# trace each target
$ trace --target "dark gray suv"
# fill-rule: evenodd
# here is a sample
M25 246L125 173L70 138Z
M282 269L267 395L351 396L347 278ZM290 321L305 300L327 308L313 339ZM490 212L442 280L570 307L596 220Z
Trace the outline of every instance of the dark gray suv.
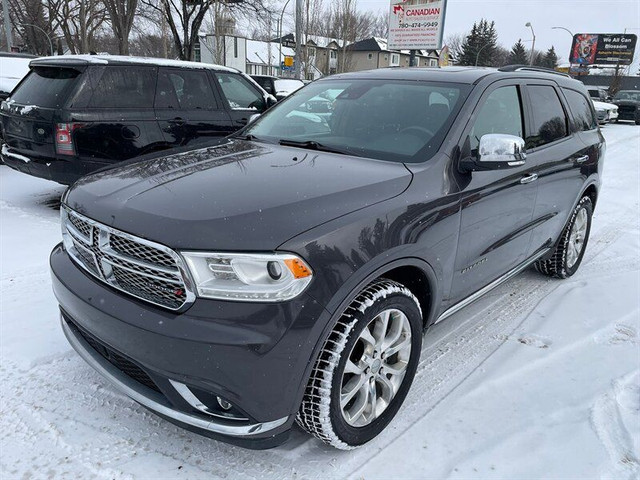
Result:
M320 439L338 448L354 448L377 436L398 412L412 383L420 357L423 332L530 265L550 276L565 278L575 274L583 258L597 201L605 146L585 86L565 76L520 67L497 70L474 68L412 69L379 70L338 75L312 83L281 102L243 130L214 147L129 164L82 178L65 194L61 210L63 242L52 251L53 286L61 308L63 329L71 344L87 362L136 401L170 421L203 434L251 448L268 448L285 441L294 422ZM330 108L318 115L306 105L319 97L332 99Z

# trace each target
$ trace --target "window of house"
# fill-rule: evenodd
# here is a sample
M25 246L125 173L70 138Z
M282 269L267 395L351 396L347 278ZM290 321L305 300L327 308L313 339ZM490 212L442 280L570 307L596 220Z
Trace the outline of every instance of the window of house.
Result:
M236 37L234 37L234 58L238 58L238 38Z
M201 62L201 46L199 41L195 41L197 42L194 45L194 61L199 62Z
M330 50L330 57L331 59L335 59L337 58L337 54L336 50L332 50L334 49Z
M316 49L313 47L307 47L307 53L309 58L315 57L316 53Z
M535 148L555 141L567 135L567 120L562 105L554 88L550 86L536 85L527 87L532 107L532 132L526 139L526 148Z
M391 58L390 65L393 66L398 66L400 63L400 55L395 53L393 54L391 54Z
M496 133L513 135L523 138L523 129L522 112L520 98L517 86L506 86L495 89L485 100L477 115L469 136L472 155L477 155L480 140L483 135Z
M368 53L368 58L369 60L373 59L373 55L372 53Z

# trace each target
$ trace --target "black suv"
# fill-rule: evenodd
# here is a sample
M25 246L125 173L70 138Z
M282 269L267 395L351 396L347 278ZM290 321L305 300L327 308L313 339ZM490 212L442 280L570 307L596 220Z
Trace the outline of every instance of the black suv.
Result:
M298 79L292 79L282 78L266 75L251 75L251 78L263 88L268 93L274 96L279 101L285 98L299 89L304 87L304 83Z
M158 151L181 147L189 148L221 138L246 125L251 115L263 112L276 101L247 76L233 69L207 64L120 56L60 56L37 59L30 63L31 71L2 105L0 113L4 140L1 155L6 164L19 171L69 185L85 174L121 161Z
M60 209L64 241L51 252L52 283L62 311L62 327L71 344L85 360L129 396L166 419L206 435L254 448L268 448L285 440L293 422L338 449L362 445L382 431L400 408L417 370L423 332L530 265L547 275L562 278L574 275L583 258L599 190L605 145L585 86L565 76L525 69L448 68L438 69L388 69L336 75L307 85L221 145L122 166L87 176L70 188ZM307 101L318 96L334 98L331 110L320 115L307 111Z
M614 104L618 106L619 113L618 120L627 120L634 121L636 125L640 125L640 90L622 90L615 95L612 101Z

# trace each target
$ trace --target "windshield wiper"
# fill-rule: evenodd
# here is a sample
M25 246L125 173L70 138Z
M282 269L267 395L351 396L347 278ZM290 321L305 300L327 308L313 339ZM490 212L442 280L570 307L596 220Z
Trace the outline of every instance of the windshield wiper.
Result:
M331 146L328 146L313 140L302 141L298 141L283 139L279 140L279 144L285 146L289 146L307 149L340 154L344 155L359 156L359 155L349 150Z

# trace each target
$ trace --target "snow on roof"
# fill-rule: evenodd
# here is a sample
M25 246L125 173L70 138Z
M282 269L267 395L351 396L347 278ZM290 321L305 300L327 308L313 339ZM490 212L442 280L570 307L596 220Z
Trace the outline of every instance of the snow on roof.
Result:
M246 39L246 50L247 62L256 64L273 65L279 65L280 61L279 60L280 44L276 42L271 42L252 40ZM289 47L282 46L282 56L295 56L295 50Z
M381 37L373 37L374 40L378 45L381 51L382 50L388 50L388 44L387 39L385 39Z
M323 48L327 48L330 43L334 42L340 47L342 47L342 40L337 39L333 38L314 35L306 35L306 39L307 43L311 41L319 47Z
M52 62L61 63L65 62L72 63L77 62L91 64L96 64L105 65L111 63L151 64L151 65L175 67L204 68L234 72L238 70L228 67L205 63L184 61L178 60L149 57L123 56L113 55L88 55L67 55L43 57L31 61L37 63L43 63Z

